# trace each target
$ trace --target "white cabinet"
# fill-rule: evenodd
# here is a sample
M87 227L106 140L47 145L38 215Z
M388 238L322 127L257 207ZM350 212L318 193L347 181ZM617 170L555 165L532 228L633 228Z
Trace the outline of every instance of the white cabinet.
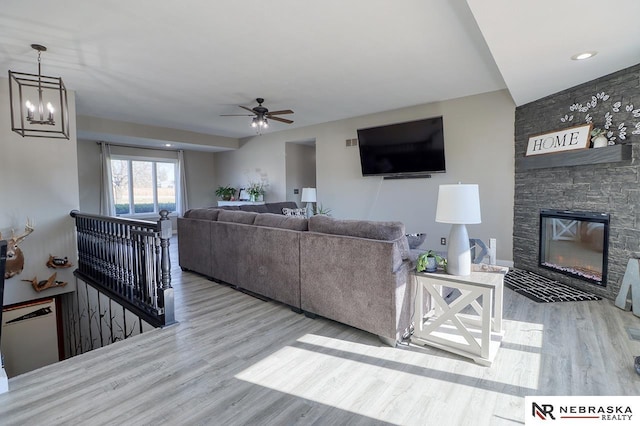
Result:
M59 356L56 309L55 300L51 298L4 309L2 317L2 332L1 351L4 356L6 374L10 378L58 361Z

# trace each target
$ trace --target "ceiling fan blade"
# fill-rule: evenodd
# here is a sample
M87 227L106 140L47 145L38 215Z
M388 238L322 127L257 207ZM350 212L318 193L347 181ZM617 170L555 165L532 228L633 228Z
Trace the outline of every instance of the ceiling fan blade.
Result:
M239 107L244 109L254 114L256 113L251 108L240 105L239 106Z
M278 117L275 117L271 116L268 114L267 116L269 120L273 120L281 122L288 124L290 124L294 122L291 120L286 119Z
M291 114L295 113L291 110L289 109L287 110L271 111L267 114L272 115Z
M222 114L224 115L219 115L222 116L253 116L256 114Z

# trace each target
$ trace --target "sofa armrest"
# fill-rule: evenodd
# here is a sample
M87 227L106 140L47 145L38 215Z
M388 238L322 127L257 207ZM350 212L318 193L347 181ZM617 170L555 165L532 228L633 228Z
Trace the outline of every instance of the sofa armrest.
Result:
M410 260L402 260L393 241L385 241L308 232L300 234L301 305L303 310L329 318L375 334L394 341L398 340L409 325L411 289L409 272L411 268Z
M210 277L211 271L211 226L214 221L206 219L201 219L181 218L177 218L178 238L178 246L179 264L182 268L206 275Z

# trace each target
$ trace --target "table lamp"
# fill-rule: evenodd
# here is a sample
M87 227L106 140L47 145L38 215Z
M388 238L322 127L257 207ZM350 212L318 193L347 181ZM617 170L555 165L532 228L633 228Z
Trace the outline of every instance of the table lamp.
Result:
M307 217L311 217L313 210L312 202L313 203L317 201L316 196L316 188L303 188L302 192L301 201L303 203L307 202L306 206L307 214L306 212Z
M481 223L481 215L479 197L479 189L477 184L450 184L448 185L440 185L439 189L436 214L436 222L453 224L450 231L447 258L447 273L454 275L471 275L471 258L470 247L466 224L474 224Z

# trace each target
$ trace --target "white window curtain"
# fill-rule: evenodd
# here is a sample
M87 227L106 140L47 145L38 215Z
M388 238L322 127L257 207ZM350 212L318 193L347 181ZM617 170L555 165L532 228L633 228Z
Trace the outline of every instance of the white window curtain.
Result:
M100 142L101 149L102 169L101 189L100 196L100 214L107 216L115 216L115 206L113 192L111 165L111 153L110 146L104 142Z
M180 189L177 194L178 198L177 206L178 212L181 216L186 212L188 208L187 187L186 174L185 170L186 170L184 159L184 150L178 150L178 163L179 173L178 171Z

